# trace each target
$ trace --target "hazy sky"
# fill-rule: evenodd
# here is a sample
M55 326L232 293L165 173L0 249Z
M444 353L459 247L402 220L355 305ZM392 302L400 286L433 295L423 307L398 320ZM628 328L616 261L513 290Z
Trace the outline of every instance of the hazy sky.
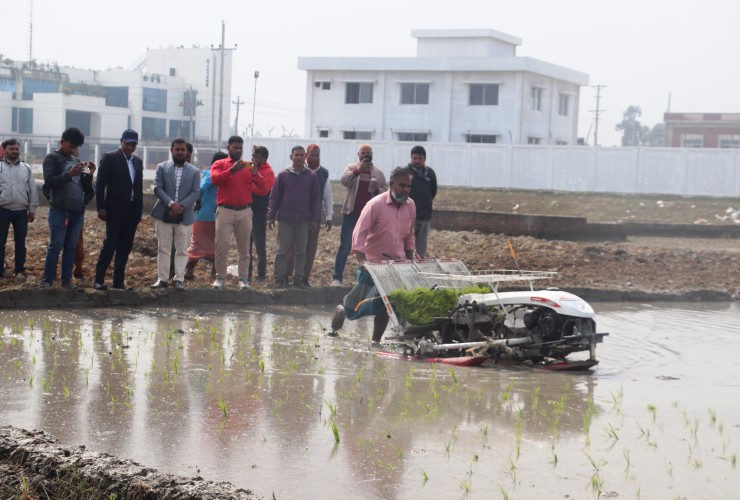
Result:
M599 142L603 145L618 144L621 136L614 129L628 105L639 105L643 110L642 123L652 125L661 121L671 93L672 112L740 112L740 62L740 0L704 0L700 2L679 2L675 0L457 0L453 2L432 2L416 0L380 0L363 4L336 0L239 2L222 0L175 2L132 0L124 2L34 0L33 57L39 61L97 69L120 66L128 69L149 48L197 44L203 46L220 43L222 19L226 24L226 47L238 46L234 61L232 97L246 101L240 120L242 125L251 120L254 70L259 70L255 126L264 135L280 135L284 132L304 133L305 72L296 69L299 56L415 56L416 42L410 35L411 29L491 28L523 39L517 53L588 73L592 85L603 84L602 117L599 127ZM30 0L3 0L1 55L15 59L28 58ZM587 136L593 123L594 89L586 87L581 90L579 136Z

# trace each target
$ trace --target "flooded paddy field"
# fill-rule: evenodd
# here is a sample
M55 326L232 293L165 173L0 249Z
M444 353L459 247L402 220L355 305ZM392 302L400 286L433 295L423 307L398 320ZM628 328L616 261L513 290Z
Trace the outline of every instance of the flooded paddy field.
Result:
M325 336L331 316L328 308L214 309L80 309L64 311L4 311L0 319L0 425L44 429L69 447L83 444L89 449L131 459L164 472L230 482L266 498L528 498L732 498L740 486L737 456L740 451L739 304L596 304L598 330L611 332L596 352L601 364L590 374L566 374L498 366L459 368L374 357L369 341L370 321L347 322L340 338Z

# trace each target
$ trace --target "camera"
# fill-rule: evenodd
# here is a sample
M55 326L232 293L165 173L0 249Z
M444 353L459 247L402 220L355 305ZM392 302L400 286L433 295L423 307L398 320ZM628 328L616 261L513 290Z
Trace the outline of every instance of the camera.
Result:
M373 156L372 153L365 153L363 156L362 161L365 163L372 163Z

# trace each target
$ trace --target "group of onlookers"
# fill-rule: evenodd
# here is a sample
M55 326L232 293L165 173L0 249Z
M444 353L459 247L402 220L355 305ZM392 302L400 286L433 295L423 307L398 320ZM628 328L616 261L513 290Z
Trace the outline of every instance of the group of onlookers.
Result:
M156 201L152 210L157 238L157 279L150 287L184 289L200 260L210 261L214 288L222 289L226 282L229 250L232 239L236 242L238 289L247 289L251 281L265 282L267 265L266 231L277 228L274 264L275 288L311 287L310 279L322 226L329 232L333 221L333 196L328 170L322 166L319 145L293 146L288 167L276 174L268 162L269 152L264 146L253 146L249 162L244 157L244 141L239 135L228 138L227 153L217 152L203 171L191 164L192 146L180 137L171 142L170 159L157 165L154 183ZM40 288L52 288L61 254L61 287L74 289L73 268L83 229L85 206L95 197L98 218L105 222L105 236L95 268L94 290L107 291L106 273L113 262L112 288L130 290L125 281L126 266L143 210L143 163L134 153L139 142L136 130L123 131L118 149L103 155L98 164L78 159L78 150L86 138L76 127L64 130L58 148L43 160L44 193L49 201L49 241ZM426 258L427 240L437 183L434 171L426 165L426 152L422 146L412 147L409 165L393 171L389 184L383 171L374 164L372 146L363 143L358 149L358 161L346 165L340 183L346 187L338 249L332 275L332 286L342 286L347 259L353 249L361 264L366 259ZM15 235L15 275L25 277L27 223L34 221L38 202L36 183L30 167L20 159L20 144L13 138L1 143L5 154L0 163L0 277L5 273L5 246L11 224Z

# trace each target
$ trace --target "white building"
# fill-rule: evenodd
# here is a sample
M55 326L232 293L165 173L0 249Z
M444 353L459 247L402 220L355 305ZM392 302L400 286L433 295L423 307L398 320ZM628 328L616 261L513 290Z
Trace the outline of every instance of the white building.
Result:
M221 51L217 48L187 48L148 49L144 57L130 69L91 70L8 60L0 61L0 136L24 139L59 138L64 128L78 127L92 143L117 143L122 131L129 127L137 130L143 143L167 143L172 139L178 137L204 142L215 142L219 137L218 117L221 106L221 139L229 133L232 56L230 50L224 51L224 66L221 72ZM223 73L223 94L219 89Z
M589 84L587 74L528 57L516 57L516 47L522 43L518 38L492 30L478 30L414 30L411 35L417 39L417 57L307 57L298 59L298 68L307 71L306 110L306 137L321 137L360 140L458 143L551 144L559 145L576 144L580 86Z

